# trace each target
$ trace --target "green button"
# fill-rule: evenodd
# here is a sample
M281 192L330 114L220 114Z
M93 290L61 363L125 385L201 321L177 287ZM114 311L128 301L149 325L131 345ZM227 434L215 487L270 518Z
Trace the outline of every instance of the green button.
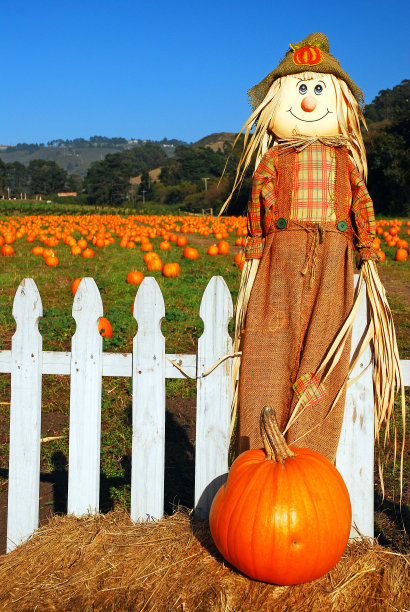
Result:
M343 232L347 230L347 223L344 221L339 221L337 224L337 228L341 231Z
M279 218L276 224L279 229L283 229L287 226L287 222L285 218Z

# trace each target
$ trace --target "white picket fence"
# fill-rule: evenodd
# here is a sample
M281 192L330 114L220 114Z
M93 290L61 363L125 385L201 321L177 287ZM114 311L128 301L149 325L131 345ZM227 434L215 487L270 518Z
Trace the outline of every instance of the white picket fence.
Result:
M227 330L233 311L231 295L223 278L213 276L203 295L199 314L204 323L204 331L198 342L197 354L179 355L165 353L165 341L160 328L165 312L163 296L155 279L146 277L137 292L134 304L134 316L138 324L138 332L134 338L132 354L103 352L97 324L103 313L102 300L93 278L84 278L74 298L72 314L76 322L76 331L72 338L71 352L42 352L42 338L37 328L42 313L42 302L33 279L24 279L16 292L13 308L17 328L12 340L12 349L0 351L0 373L11 373L10 432L7 550L11 550L29 537L38 526L39 502L42 374L70 375L69 468L67 510L77 516L99 511L101 407L102 376L118 376L133 377L132 418L131 517L134 521L160 518L164 512L165 430L165 378L185 378L185 373L197 381L196 439L195 448L195 511L206 518L215 492L225 480L228 470L231 386L231 359L225 360L210 373L203 376L221 357L231 352L233 344ZM372 368L370 350L366 350L351 376L363 375L348 389L343 429L337 455L336 464L348 487L353 507L353 523L363 535L373 536L373 466L374 462ZM352 355L367 326L367 309L364 298L353 330ZM406 384L410 384L410 361L403 362ZM171 362L179 364L184 373ZM352 527L352 535L358 534Z

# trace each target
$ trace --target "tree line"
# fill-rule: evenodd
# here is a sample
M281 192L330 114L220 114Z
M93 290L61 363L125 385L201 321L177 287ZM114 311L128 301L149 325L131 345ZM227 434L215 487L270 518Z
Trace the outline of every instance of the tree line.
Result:
M135 147L106 155L105 159L92 163L84 179L77 175L69 174L54 161L32 160L27 167L18 162L4 164L0 158L0 192L7 194L6 189L14 194L27 193L28 197L37 194L51 195L61 191L76 191L82 193L82 198L90 204L118 206L129 200L135 204L153 201L168 205L178 205L182 210L197 211L206 208L219 209L232 189L236 169L243 142L243 135L233 150L231 142L226 142L215 151L209 146L181 145L179 141L144 142ZM364 114L369 130L363 133L367 151L369 172L368 187L377 213L388 216L410 216L410 210L410 145L409 114L410 80L405 80L392 89L381 90L372 103L365 107ZM245 177L241 189L236 193L228 210L229 214L242 214L246 209L251 183L251 170ZM166 156L162 143L178 144L172 157ZM98 145L108 140L125 141L125 139L106 139L102 137L93 137L87 142ZM156 181L151 179L150 170L161 168ZM78 138L74 141L51 141L54 146L64 146L59 143L83 141ZM130 178L140 176L139 184L130 184Z
M15 145L6 147L7 152L22 151L30 153L36 152L46 147L77 148L112 147L123 149L129 145L138 146L144 145L152 142L159 145L178 146L186 143L176 139L170 139L164 138L160 141L153 141L138 139L128 139L121 137L92 136L88 139L81 138L69 139L57 139L51 140L46 143L19 143Z

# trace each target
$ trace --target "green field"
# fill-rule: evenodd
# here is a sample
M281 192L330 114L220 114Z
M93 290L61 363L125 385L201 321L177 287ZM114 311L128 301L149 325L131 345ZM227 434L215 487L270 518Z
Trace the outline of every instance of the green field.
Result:
M166 314L162 327L167 353L196 353L197 338L202 334L203 325L198 313L203 292L212 276L219 275L224 278L235 302L241 275L232 258L241 248L233 244L237 237L234 231L229 233L230 253L213 257L207 255L208 246L218 241L211 232L209 236L187 233L188 245L196 247L200 255L196 261L182 258L182 248L173 243L168 251L159 251L160 236L150 240L163 261L180 262L181 272L177 278L166 278L159 272L148 272L138 242L135 249L121 248L117 235L115 243L99 248L94 246L95 256L89 259L71 255L69 247L61 242L54 248L60 264L53 268L46 266L42 257L31 253L33 246L41 244L37 238L33 243L26 242L25 235L14 243L15 255L0 257L0 349L10 349L15 322L12 316L13 299L19 283L25 278L33 278L41 295L43 311L39 326L43 339L43 351L69 351L75 323L71 315L73 296L70 289L72 281L79 276L93 277L100 291L105 315L113 325L113 337L104 341L104 351L130 352L137 325L129 311L138 287L126 283L126 275L131 270L139 270L157 280L164 297ZM106 510L118 505L128 506L130 490L129 479L131 436L131 380L111 377L103 380L102 406L101 507ZM193 472L195 417L195 381L166 380L167 426L166 510L170 512L173 502L191 506L193 502ZM61 477L67 461L68 448L69 377L45 375L43 379L43 437L64 436L41 445L41 471L45 482L47 473ZM386 287L396 325L401 359L410 359L409 329L410 325L410 262L394 262L395 248L389 246L386 250L386 260L378 266ZM376 481L376 526L382 542L403 549L402 521L408 520L408 506L404 506L401 516L398 510L398 469L393 467L391 450L389 446L386 474L386 498L382 502L379 485ZM8 418L10 395L10 376L0 375L0 491L5 490L8 459ZM44 516L54 508L51 493L45 490L40 516ZM12 219L9 208L6 214L0 217L0 226ZM405 471L410 472L409 455L407 451ZM20 210L20 223L22 215L35 213ZM116 211L126 217L131 211ZM77 240L82 235L76 230L73 235ZM98 215L114 212L95 210ZM68 214L82 214L78 209ZM407 229L403 223L402 236ZM175 480L175 473L182 475Z

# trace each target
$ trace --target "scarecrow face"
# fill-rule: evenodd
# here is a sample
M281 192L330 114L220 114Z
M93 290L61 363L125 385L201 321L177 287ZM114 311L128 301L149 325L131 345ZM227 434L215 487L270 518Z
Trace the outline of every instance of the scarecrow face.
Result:
M330 75L326 74L310 80L303 80L300 75L291 75L282 80L280 98L270 125L270 129L278 138L288 138L296 135L317 136L335 135L339 133L337 114L336 95L335 87Z

